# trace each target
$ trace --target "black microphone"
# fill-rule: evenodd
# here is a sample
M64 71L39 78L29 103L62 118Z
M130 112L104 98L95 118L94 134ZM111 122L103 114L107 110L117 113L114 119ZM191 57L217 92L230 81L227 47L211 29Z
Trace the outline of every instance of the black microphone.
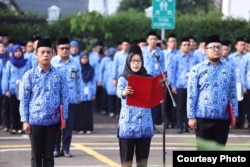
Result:
M153 55L157 58L155 59L159 59L160 57L160 56L157 51L158 50L154 50L152 51Z

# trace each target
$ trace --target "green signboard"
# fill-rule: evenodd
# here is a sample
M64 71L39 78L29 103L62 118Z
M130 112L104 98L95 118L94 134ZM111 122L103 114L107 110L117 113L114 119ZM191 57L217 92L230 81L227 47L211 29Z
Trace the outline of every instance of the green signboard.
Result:
M152 22L151 27L154 29L174 29L175 27L175 12L176 4L175 0L153 0L152 3L153 8L152 12Z

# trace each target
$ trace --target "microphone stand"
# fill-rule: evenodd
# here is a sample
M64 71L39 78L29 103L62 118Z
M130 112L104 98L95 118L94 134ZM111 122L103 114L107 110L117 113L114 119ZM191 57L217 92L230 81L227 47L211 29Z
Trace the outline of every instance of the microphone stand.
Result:
M167 89L174 107L176 107L176 103L173 97L171 90L170 90L168 82L163 70L160 63L159 58L160 58L159 56L155 56L157 60L158 65L160 69L163 79L162 78L163 94L163 100L161 104L162 108L163 125L163 167L165 167L166 163L166 159L165 154L166 156L165 145L165 138L166 120L165 103L166 99L166 87Z

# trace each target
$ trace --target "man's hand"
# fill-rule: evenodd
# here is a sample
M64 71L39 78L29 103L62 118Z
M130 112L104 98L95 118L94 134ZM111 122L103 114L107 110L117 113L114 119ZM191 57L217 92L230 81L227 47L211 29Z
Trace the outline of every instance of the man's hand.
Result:
M27 122L23 122L23 129L25 133L30 134L30 124Z
M112 82L115 87L117 84L117 80L115 79L113 79Z
M63 130L66 126L66 120L64 118L61 123L60 129Z
M190 118L188 121L188 123L189 127L193 130L197 129L197 122L196 118Z

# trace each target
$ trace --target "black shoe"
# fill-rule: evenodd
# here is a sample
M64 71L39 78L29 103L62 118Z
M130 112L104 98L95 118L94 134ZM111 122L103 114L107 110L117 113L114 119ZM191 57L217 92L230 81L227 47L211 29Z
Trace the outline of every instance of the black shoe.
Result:
M13 130L10 130L10 134L17 134L17 131L15 129L11 129Z
M54 151L53 154L55 158L60 156L59 152L58 151Z
M191 132L190 131L189 128L186 128L185 131L187 133Z
M62 154L63 156L68 157L72 157L72 156L69 151L63 151Z
M177 133L181 134L182 132L183 134L183 129L179 129Z
M153 129L154 127L154 133L157 134L161 132L157 129L156 128L154 125Z

